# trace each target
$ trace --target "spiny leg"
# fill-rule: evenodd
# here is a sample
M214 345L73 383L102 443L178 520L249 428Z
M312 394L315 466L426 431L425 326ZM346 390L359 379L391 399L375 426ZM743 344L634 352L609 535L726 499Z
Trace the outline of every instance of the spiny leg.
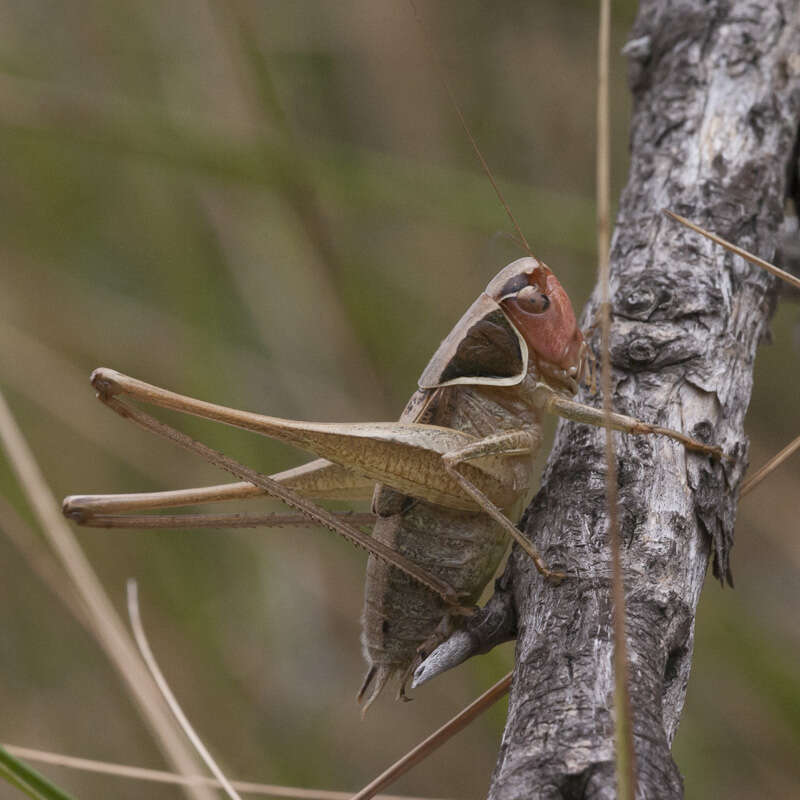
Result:
M376 483L387 483L397 490L445 507L460 510L473 510L475 505L448 473L441 469L441 455L476 441L476 437L457 429L411 422L319 423L283 419L229 408L175 393L106 368L99 368L92 374L92 382L101 398L126 395L138 401L228 424L274 438L331 460ZM469 475L491 497L502 505L509 492L502 475Z
M85 527L109 529L142 529L140 530L199 528L246 528L265 527L274 528L297 527L307 527L323 524L302 514L262 513L192 513L168 515L125 515L87 514L78 518L70 516L73 521ZM373 525L377 517L370 512L345 512L331 512L337 519L356 526Z
M272 479L245 466L167 425L114 396L107 396L100 392L99 396L102 401L118 414L145 429L159 435L200 456L210 463L232 474L241 480L249 482L264 489L270 495L282 500L286 505L299 511L310 519L393 565L441 596L449 605L459 605L459 598L455 590L443 581L431 575L400 554L349 524L338 519L330 512L309 501Z
M62 514L78 524L88 524L88 519L103 514L119 514L123 512L136 512L233 500L242 500L264 495L263 490L246 482L239 482L187 489L153 492L89 495L70 495L62 501Z
M681 443L689 450L707 454L719 459L731 460L719 446L705 444L676 430L651 424L623 414L612 413L607 417L604 411L578 402L565 397L544 384L538 383L535 390L535 401L538 407L547 412L581 423L589 424L599 427L605 427L609 422L613 429L632 434L655 434L665 436Z
M538 448L541 438L537 431L508 431L487 437L480 441L455 451L443 455L442 460L446 470L457 480L464 490L468 494L479 504L483 511L493 518L532 559L538 571L549 579L560 580L567 576L562 573L550 570L544 563L539 553L531 543L513 523L484 493L459 471L458 466L467 461L487 456L508 456L534 454Z
M78 524L94 527L137 528L171 527L251 527L263 525L274 527L298 525L311 523L301 515L228 513L224 514L162 515L134 516L146 511L234 500L243 500L266 495L264 490L247 482L240 482L178 490L136 493L89 495L75 495L65 498L62 505L62 514ZM269 476L305 497L317 499L366 499L371 496L374 483L324 459L318 459L303 465ZM371 514L358 521L351 515L349 521L359 525L375 520ZM341 512L349 516L354 512Z

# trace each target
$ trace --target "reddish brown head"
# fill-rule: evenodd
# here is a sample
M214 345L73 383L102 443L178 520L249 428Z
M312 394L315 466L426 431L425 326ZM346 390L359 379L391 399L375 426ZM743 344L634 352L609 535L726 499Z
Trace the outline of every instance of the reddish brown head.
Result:
M486 293L496 301L525 340L531 355L544 379L553 379L568 384L577 383L583 371L585 346L582 334L578 327L569 297L554 274L544 264L533 258L523 258L508 266L487 287Z
M476 384L506 386L520 384L532 366L541 378L557 388L575 392L583 370L585 346L567 294L551 271L535 258L521 258L505 267L488 285L441 344L420 378L419 385L424 389L456 384Z

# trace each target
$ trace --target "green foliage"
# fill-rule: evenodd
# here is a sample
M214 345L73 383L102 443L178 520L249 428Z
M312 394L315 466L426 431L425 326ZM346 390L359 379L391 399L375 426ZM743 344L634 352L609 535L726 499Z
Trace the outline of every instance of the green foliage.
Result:
M23 762L15 758L0 745L0 777L34 800L74 800L73 796L60 789L34 770L29 767Z

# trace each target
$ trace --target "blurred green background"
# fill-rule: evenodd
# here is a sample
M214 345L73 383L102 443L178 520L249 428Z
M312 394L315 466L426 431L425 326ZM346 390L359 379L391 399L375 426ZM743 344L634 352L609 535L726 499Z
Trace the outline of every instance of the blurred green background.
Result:
M475 162L406 2L102 1L0 0L0 270L0 380L56 495L177 488L226 480L215 470L128 425L96 402L87 378L101 364L204 399L287 417L321 420L396 419L435 346L499 267L519 255L503 213ZM362 723L354 698L363 670L358 636L364 554L320 531L108 532L82 529L76 533L121 611L126 577L137 576L151 645L185 710L230 777L335 789L356 789L511 668L513 649L508 645L420 689L410 705L382 698ZM595 2L491 2L461 0L420 5L455 93L534 250L555 269L580 309L594 281L593 239ZM689 797L788 797L800 788L800 617L796 612L800 566L797 503L798 458L742 503L734 556L735 592L707 585L698 619L695 666L675 751ZM165 766L107 659L5 536L0 536L0 741L137 765ZM748 428L756 467L798 432L797 307L783 307L773 325L774 343L762 349ZM440 797L480 798L486 790L505 716L502 703L397 784L393 791ZM292 466L305 457L265 439L185 418L182 428L266 473ZM615 197L625 180L629 104L620 50L636 10L633 1L615 4L613 108ZM179 798L179 791L47 767L42 769L80 797ZM5 461L0 458L0 492L26 520L32 519ZM17 796L2 784L0 798Z

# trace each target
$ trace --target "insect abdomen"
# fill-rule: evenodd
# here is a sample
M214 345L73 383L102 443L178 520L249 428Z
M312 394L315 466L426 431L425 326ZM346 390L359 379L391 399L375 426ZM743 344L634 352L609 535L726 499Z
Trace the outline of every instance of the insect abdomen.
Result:
M509 541L501 527L483 512L454 510L409 496L385 486L377 486L372 507L378 518L372 535L463 595L465 605L476 603L487 583L492 579ZM362 642L369 669L358 698L367 708L391 678L400 678L400 696L418 655L418 649L447 627L459 623L440 596L386 563L371 556L368 561L362 626ZM454 428L481 439L499 430L538 429L539 423L535 410L524 400L524 387L453 386L415 392L400 419ZM503 510L516 521L530 483L533 453L509 459L508 468L516 474L520 490L516 504Z
M410 501L414 504L399 513L379 519L372 535L409 558L433 575L441 578L465 597L465 604L475 603L497 568L507 546L505 534L497 524L481 512L445 511L440 507L423 501ZM361 695L367 707L389 680L396 676L400 679L400 694L418 655L418 649L454 620L450 619L447 606L440 596L418 583L396 568L372 557L368 560L363 618L362 644L369 669Z

